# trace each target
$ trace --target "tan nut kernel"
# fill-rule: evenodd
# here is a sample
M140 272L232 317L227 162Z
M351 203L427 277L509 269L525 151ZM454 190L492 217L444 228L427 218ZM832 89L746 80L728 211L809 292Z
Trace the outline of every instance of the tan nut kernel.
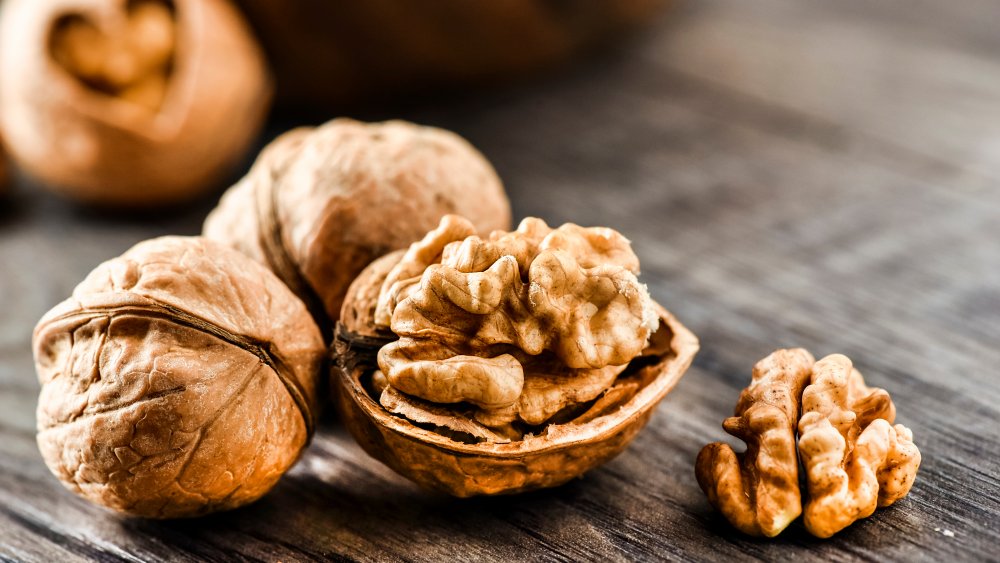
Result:
M801 514L801 501L798 484L798 460L795 442L796 423L799 409L799 398L809 379L814 358L805 349L777 350L754 366L752 384L741 393L734 417L726 419L723 426L728 433L747 443L746 453L736 454L730 446L719 442L707 445L700 451L696 464L697 479L712 505L717 509L737 528L748 535L774 537Z
M445 216L437 228L409 247L375 261L354 281L347 294L335 340L339 366L334 375L337 398L346 426L368 452L421 485L460 496L509 493L558 485L598 465L620 452L643 426L657 404L682 375L697 349L697 340L667 312L653 302L636 277L639 262L626 239L611 229L565 225L553 230L540 219L526 218L515 232L496 231L485 237L476 236L473 225L459 216Z
M804 513L805 527L817 537L829 537L859 519L869 517L877 507L887 506L906 495L912 486L920 461L920 453L912 441L912 432L902 425L893 425L895 410L885 390L867 388L860 373L852 367L851 361L843 355L835 354L822 359L813 368L811 382L802 395L802 416L799 422L799 451L806 474L809 497Z
M738 455L722 442L707 445L696 460L696 476L709 501L738 529L750 535L774 537L802 513L806 529L816 537L828 538L856 520L870 516L878 506L887 506L906 495L913 485L921 455L912 441L912 433L902 425L892 426L896 409L886 391L866 386L862 377L846 356L834 354L817 362L803 349L777 351L755 365L753 383L741 394L735 417L725 420L724 428L747 443L747 453ZM807 492L804 511L799 484L799 462L804 469Z
M565 407L592 400L608 387L629 361L640 354L658 323L645 287L637 281L638 261L623 236L607 229L587 229L571 224L552 230L539 219L527 219L514 233L495 233L485 240L472 235L472 225L458 216L448 216L423 240L413 245L387 279L375 321L390 317L390 329L401 338L379 350L378 361L390 384L403 392L436 403L469 402L490 411L515 405L516 418L529 424L541 424ZM440 263L425 264L426 257L433 255ZM423 270L420 277L409 276L417 267ZM488 412L479 421L496 419Z

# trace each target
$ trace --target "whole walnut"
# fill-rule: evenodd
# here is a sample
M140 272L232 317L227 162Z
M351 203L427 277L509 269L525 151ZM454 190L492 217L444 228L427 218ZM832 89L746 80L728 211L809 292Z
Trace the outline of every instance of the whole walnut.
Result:
M324 342L303 304L269 270L219 243L193 237L164 237L140 243L121 256L99 266L73 291L73 296L49 311L37 324L33 340L36 368L42 386L37 413L38 445L47 465L66 487L93 502L130 515L159 518L193 516L242 506L264 495L296 460L312 434L315 420L317 375L324 358Z
M353 279L369 262L386 253L406 246L434 227L445 213L466 214L481 233L510 227L510 208L502 184L488 161L466 141L449 131L398 121L368 124L339 118L315 129L303 128L287 132L265 148L249 173L226 193L204 224L204 236L228 244L270 267L309 307L321 328L328 329L339 316L344 294Z
M589 0L585 2L558 2L542 0L499 0L479 1L457 0L385 0L377 2L338 0L236 0L256 29L275 67L280 102L297 107L303 103L336 108L341 104L467 86L494 83L536 72L565 60L657 15L665 0Z
M650 418L653 409L685 372L698 348L697 339L667 312L653 302L636 277L639 264L626 239L611 229L564 225L554 230L539 219L528 218L513 232L495 231L485 238L478 237L472 224L458 216L447 216L424 239L372 263L350 287L335 337L339 366L332 376L343 421L367 452L421 485L459 496L510 493L558 485L610 459L625 448Z
M240 13L226 0L6 0L0 19L0 121L13 158L24 170L67 195L89 203L134 206L179 202L215 187L244 154L260 130L270 102L272 88L264 55Z

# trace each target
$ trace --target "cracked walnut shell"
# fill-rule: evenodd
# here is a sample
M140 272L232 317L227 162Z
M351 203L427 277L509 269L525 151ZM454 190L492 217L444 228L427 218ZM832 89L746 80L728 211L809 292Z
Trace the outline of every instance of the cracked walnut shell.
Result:
M726 431L747 443L747 452L738 455L725 443L713 443L704 447L696 460L696 477L709 500L737 529L750 535L774 537L802 513L806 529L816 537L827 538L861 518L869 517L877 507L890 505L910 492L920 461L920 454L912 440L912 432L902 425L892 425L896 410L886 391L868 387L849 359L836 353L817 361L804 349L778 350L755 365L752 384L741 394L735 416L723 422ZM804 479L808 494L803 511L798 472L800 461L805 473Z
M316 128L298 128L283 135L266 147L249 173L226 193L204 224L204 236L228 244L271 268L308 306L328 339L333 335L327 331L339 317L342 301L351 282L373 259L410 244L435 226L444 214L459 213L469 217L479 232L509 228L510 208L500 180L487 160L466 141L449 131L398 121L368 124L348 119L336 119Z
M99 266L73 291L73 296L51 310L38 322L33 340L36 368L42 386L37 413L38 445L46 464L67 488L100 505L132 515L159 518L194 516L244 505L265 494L298 457L311 435L315 420L317 376L326 351L322 339L303 304L266 269L223 245L199 238L165 237L140 243L121 256Z
M348 428L367 452L422 486L460 496L511 493L559 485L603 463L624 449L648 420L654 408L681 377L698 349L697 339L666 311L653 302L635 276L639 264L625 238L610 229L566 225L554 230L538 219L526 219L514 233L497 231L481 239L467 220L449 215L421 241L373 262L353 283L346 298L335 341L340 366L333 373L338 405Z
M28 172L68 196L90 203L124 206L145 206L183 201L216 186L245 153L262 126L271 98L271 83L263 53L239 11L226 0L6 0L0 22L0 120L14 160Z

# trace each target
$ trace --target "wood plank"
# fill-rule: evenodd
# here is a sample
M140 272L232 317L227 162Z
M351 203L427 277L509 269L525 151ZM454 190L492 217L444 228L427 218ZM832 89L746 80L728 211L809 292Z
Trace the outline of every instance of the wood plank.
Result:
M211 200L184 209L124 219L80 210L23 182L0 218L0 559L23 560L322 560L339 557L363 560L513 560L758 559L935 561L992 559L1000 542L1000 381L995 377L1000 355L1000 185L994 150L1000 126L989 100L1000 88L1000 40L986 22L993 6L976 0L954 8L919 2L900 15L880 4L763 1L755 4L714 0L688 4L646 38L539 82L472 98L402 109L402 117L455 129L484 151L507 183L517 215L617 227L633 240L652 294L700 336L703 348L691 370L629 450L600 469L557 489L505 498L455 500L424 492L369 458L329 416L309 451L272 493L250 507L193 521L160 522L121 518L76 499L46 471L33 441L36 384L29 349L31 326L97 264L148 236L197 233ZM910 497L826 541L810 537L798 523L773 542L743 538L709 507L694 479L693 458L705 442L728 439L720 429L755 361L777 347L795 345L852 356L871 384L888 388L924 455L922 470ZM269 134L292 125L278 116ZM388 109L363 118L399 117Z

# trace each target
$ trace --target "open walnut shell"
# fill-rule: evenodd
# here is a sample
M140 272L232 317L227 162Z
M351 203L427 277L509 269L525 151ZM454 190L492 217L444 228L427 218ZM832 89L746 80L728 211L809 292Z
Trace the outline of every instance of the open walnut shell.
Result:
M264 55L238 10L225 0L10 0L4 3L0 34L0 120L13 158L26 171L73 198L94 203L131 206L178 202L211 188L239 161L261 128L271 97L271 85Z
M650 302L658 322L645 347L617 371L612 382L584 400L569 404L536 425L520 419L513 433L506 420L485 420L477 415L496 412L465 401L451 404L438 403L398 391L388 384L377 359L380 350L398 350L399 336L377 321L379 304L386 305L385 288L394 276L406 276L406 261L418 253L418 247L434 237L434 233L410 248L409 255L400 250L373 262L352 284L346 296L334 343L339 365L332 372L334 392L345 425L368 453L422 486L461 497L512 493L557 486L605 462L621 452L647 422L655 407L680 379L698 350L698 339L663 308ZM515 351L527 374L532 360ZM447 219L437 231L447 231ZM495 232L489 240L498 240Z

